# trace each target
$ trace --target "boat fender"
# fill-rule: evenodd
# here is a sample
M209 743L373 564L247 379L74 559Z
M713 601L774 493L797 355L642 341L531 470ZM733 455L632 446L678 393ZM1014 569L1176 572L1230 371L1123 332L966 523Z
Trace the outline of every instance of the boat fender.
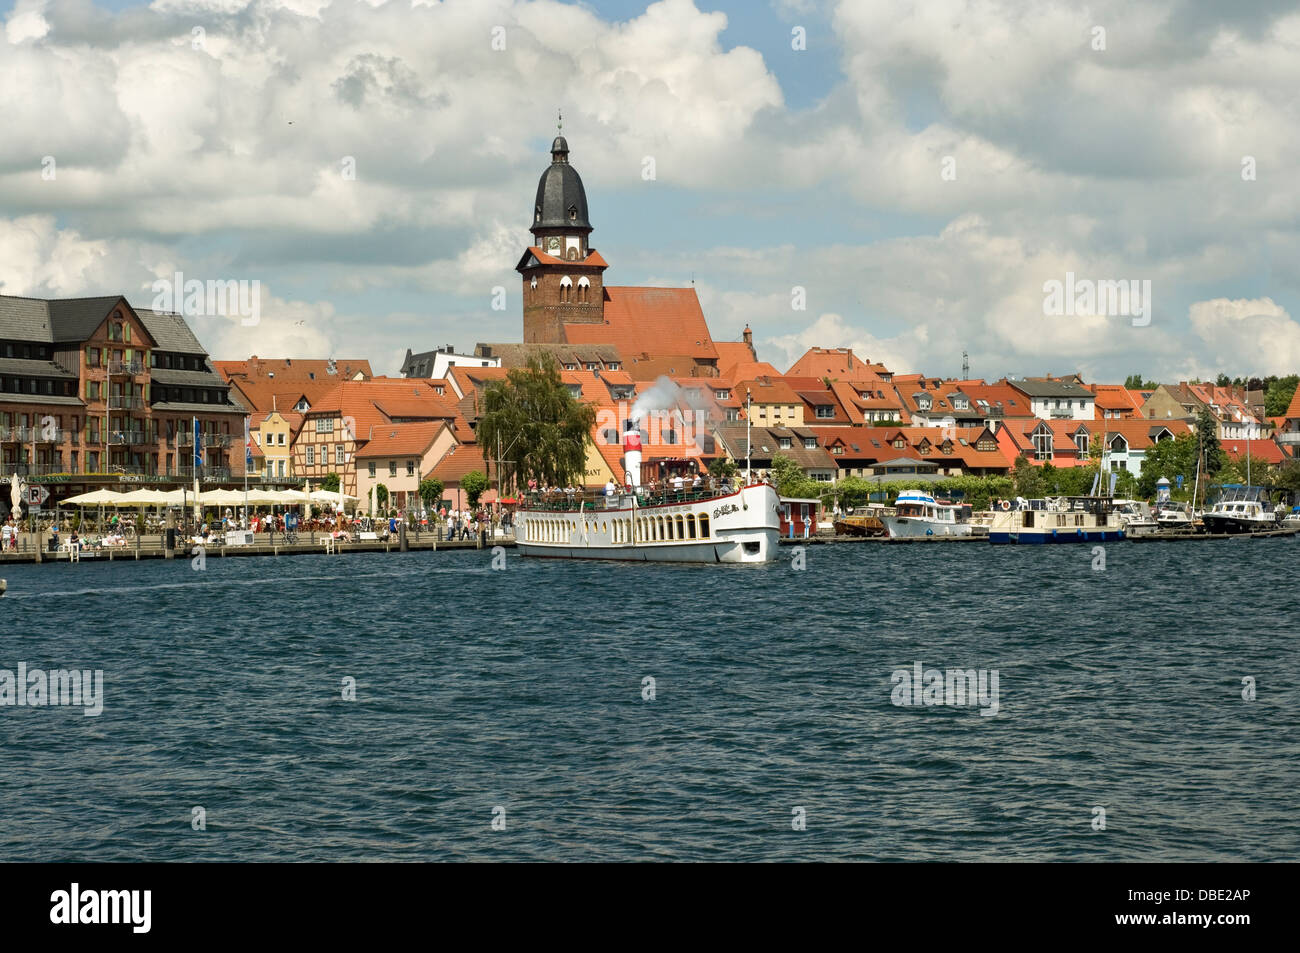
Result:
M928 536L933 536L933 529L927 529L926 534Z
M1002 500L1000 503L1000 508L1004 511L1009 511L1011 507L1010 506L1010 502L1007 500Z

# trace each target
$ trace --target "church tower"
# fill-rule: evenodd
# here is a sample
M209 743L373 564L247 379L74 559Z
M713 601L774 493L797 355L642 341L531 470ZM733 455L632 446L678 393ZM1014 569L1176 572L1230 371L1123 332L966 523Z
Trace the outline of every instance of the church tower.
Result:
M551 163L539 180L530 227L534 240L516 267L523 279L523 343L565 343L564 325L570 323L604 324L603 271L608 265L589 245L590 225L586 197L581 178L569 162L569 149L565 138L558 134L551 147Z

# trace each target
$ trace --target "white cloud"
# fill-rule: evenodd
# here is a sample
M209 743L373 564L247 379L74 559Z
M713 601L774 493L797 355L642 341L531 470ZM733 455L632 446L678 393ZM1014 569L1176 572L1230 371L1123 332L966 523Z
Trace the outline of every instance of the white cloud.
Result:
M1268 297L1257 299L1215 299L1192 304L1189 315L1192 329L1207 346L1207 353L1213 356L1213 371L1233 373L1242 367L1263 375L1295 373L1300 367L1300 324Z

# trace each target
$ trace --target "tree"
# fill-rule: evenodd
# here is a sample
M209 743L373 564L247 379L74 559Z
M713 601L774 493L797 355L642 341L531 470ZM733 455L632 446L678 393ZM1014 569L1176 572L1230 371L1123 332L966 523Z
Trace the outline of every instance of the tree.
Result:
M380 483L376 485L375 492L377 505L381 513L385 511L389 500L389 491L385 484Z
M495 460L498 488L514 487L533 479L539 485L563 486L582 481L585 476L587 452L596 418L595 408L576 399L562 380L558 364L551 354L529 357L527 366L510 369L505 381L494 383L484 392L483 407L476 430L477 440L490 467Z
M717 479L728 479L736 475L738 471L738 466L734 461L726 457L719 457L708 464L708 472Z
M1279 468L1274 478L1273 484L1275 488L1289 492L1293 501L1300 501L1300 459L1293 458L1286 461Z
M1136 490L1140 497L1150 499L1155 495L1156 484L1161 477L1169 480L1172 488L1176 487L1181 476L1184 490L1189 493L1195 480L1198 448L1198 439L1195 434L1187 433L1175 438L1157 441L1146 452Z
M437 508L444 490L444 485L442 481L434 478L428 478L420 481L417 492L424 505L425 510L430 512Z
M474 470L465 474L460 481L460 487L465 492L470 508L476 508L480 498L490 485L488 477L482 471Z
M1013 473L1013 484L1015 492L1019 497L1030 498L1042 497L1044 493L1044 486L1041 472L1025 456L1021 455L1015 459Z
M1273 379L1268 383L1265 400L1265 415L1271 417L1276 417L1285 415L1300 383L1300 375L1289 375Z
M1159 386L1158 382L1152 381L1144 381L1141 374L1131 374L1126 379L1124 385L1126 389L1133 390L1154 390Z
M795 460L778 452L771 460L770 472L772 480L781 496L806 498L811 497L820 497L829 486L808 478Z
M320 489L329 492L337 492L340 488L340 478L338 473L330 472L325 475L321 482Z
M1227 464L1227 456L1223 450L1217 433L1218 422L1208 408L1202 407L1198 414L1196 427L1204 457L1204 471L1207 476L1214 476Z

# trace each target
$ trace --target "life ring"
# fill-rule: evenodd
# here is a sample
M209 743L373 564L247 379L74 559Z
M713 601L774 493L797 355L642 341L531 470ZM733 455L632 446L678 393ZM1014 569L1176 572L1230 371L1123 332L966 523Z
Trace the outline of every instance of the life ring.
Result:
M1011 507L1009 500L1002 500L1000 503L1000 508L1004 511L1009 511Z

